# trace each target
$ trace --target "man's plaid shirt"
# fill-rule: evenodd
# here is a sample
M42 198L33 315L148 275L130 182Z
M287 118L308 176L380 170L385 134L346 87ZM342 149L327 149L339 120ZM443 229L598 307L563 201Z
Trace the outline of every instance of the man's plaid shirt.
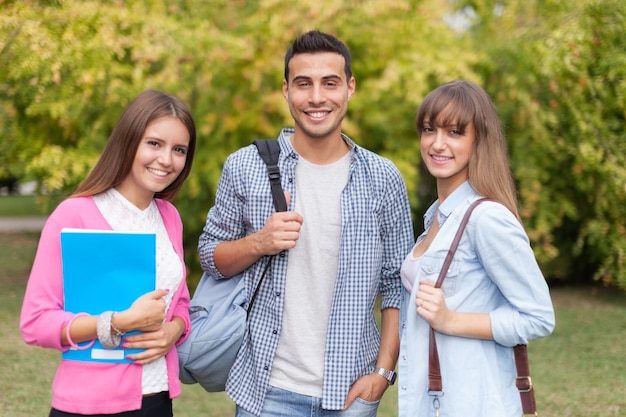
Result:
M400 266L414 243L409 201L404 180L392 162L357 145L344 134L344 139L352 149L348 183L341 196L342 215L343 219L338 271L327 336L322 406L326 409L338 410L343 408L347 394L352 384L363 375L373 371L379 347L380 337L373 311L377 295L381 294L381 308L400 308L401 299ZM210 275L218 279L226 278L216 269L213 259L214 248L222 241L239 239L261 229L274 210L266 167L253 144L229 156L225 163L216 194L215 206L209 211L205 227L199 242L199 251L202 267ZM280 334L288 257L288 250L277 255L256 297L254 307L249 318L248 333L229 376L226 391L240 407L258 415L261 411ZM283 129L279 137L281 152L279 160L282 187L292 195L291 208L297 196L294 177L298 156L287 139L293 134L293 129ZM243 273L248 295L252 293L268 259L264 256Z

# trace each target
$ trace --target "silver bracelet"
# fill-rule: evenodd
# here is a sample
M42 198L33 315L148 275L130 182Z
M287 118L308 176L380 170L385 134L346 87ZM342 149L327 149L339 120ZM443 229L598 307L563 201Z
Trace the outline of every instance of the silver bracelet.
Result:
M111 319L114 313L111 311L107 311L100 314L97 321L97 333L98 339L102 346L108 349L112 349L116 348L120 345L121 341L121 335L115 334L116 335L111 334Z
M111 329L115 332L115 336L123 337L125 334L126 333L120 330L115 326L113 322L115 312L111 315L111 319L110 323Z

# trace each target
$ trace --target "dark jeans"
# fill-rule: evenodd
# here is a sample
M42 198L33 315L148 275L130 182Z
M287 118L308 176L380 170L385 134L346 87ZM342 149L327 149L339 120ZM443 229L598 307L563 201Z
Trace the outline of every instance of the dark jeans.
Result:
M87 415L90 417L143 417L173 417L172 401L169 397L169 392L163 392L155 395L144 397L142 402L142 406L140 410L136 410L113 414L107 414ZM48 417L77 417L86 416L86 415L70 413L65 412L52 408Z

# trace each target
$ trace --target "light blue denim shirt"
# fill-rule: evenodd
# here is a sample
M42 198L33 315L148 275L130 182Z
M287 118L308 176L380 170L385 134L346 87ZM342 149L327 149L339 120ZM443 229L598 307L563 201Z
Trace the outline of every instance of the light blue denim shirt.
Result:
M516 370L512 346L551 334L555 324L554 312L547 284L539 268L523 227L511 212L501 204L489 201L479 204L472 214L442 286L448 308L459 312L489 313L494 340L481 340L436 334L444 393L440 400L440 417L520 416L522 412L519 394L515 386ZM425 232L416 241L421 241L429 230L438 208L440 230L431 245L421 258L419 269L411 295L404 289L400 323L401 347L399 362L399 417L421 417L434 416L433 398L428 393L428 342L430 325L416 313L415 295L421 280L436 281L448 250L464 213L471 203L480 197L466 181L440 205L437 201L428 209L424 217Z
M324 409L342 409L351 386L358 378L373 371L379 349L380 337L373 310L379 294L382 308L400 308L402 293L400 266L414 241L408 193L401 174L392 162L357 145L344 134L343 138L351 149L349 180L341 195L341 213L342 219L338 269L327 334L322 403ZM199 254L202 267L211 276L220 279L225 278L215 266L213 254L216 246L223 241L238 239L260 230L274 211L267 170L253 144L229 156L225 163L216 195L215 206L209 210L206 224L199 241ZM282 251L272 262L271 268L258 293L250 316L248 333L229 376L225 391L239 406L257 415L262 407L281 330L289 251ZM278 139L281 149L279 160L282 187L291 194L289 210L293 210L298 194L295 184L295 169L299 159L288 138L294 133L293 129L283 129ZM252 293L268 258L264 257L242 273L248 293Z

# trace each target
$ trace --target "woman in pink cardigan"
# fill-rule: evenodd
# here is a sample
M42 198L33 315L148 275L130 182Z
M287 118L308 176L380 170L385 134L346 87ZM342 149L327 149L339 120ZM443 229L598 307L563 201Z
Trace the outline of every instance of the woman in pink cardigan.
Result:
M171 202L190 172L196 143L195 123L187 106L176 97L149 89L135 98L124 112L113 131L97 164L71 197L62 202L49 217L42 231L37 252L28 283L22 308L20 325L23 338L28 344L57 349L62 352L97 339L105 348L142 349L139 353L125 355L131 363L117 363L98 361L61 360L53 382L51 417L90 415L149 416L172 416L172 399L180 394L176 346L185 339L189 331L189 292L185 281L186 271L183 258L182 221ZM107 311L97 315L65 311L60 240L60 231L64 228L80 228L154 233L156 237L156 290L139 297L125 311ZM129 331L141 331L141 334L126 335ZM85 269L85 279L89 279L90 271Z

